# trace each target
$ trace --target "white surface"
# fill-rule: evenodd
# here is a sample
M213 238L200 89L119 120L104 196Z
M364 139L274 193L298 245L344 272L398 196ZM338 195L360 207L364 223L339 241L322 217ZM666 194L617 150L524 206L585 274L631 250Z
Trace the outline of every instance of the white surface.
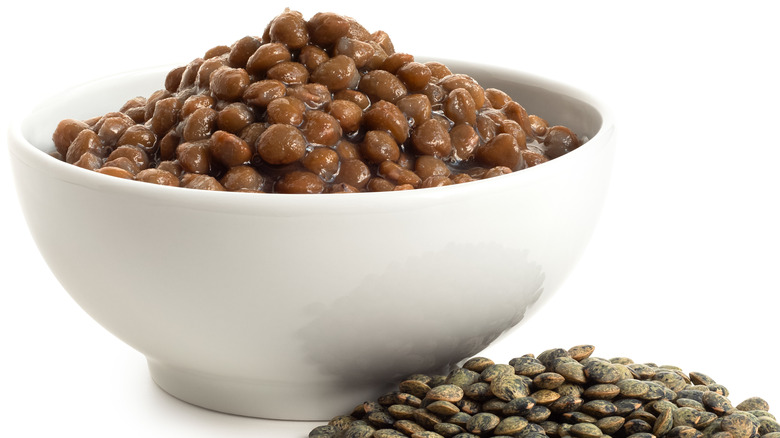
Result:
M656 2L644 7L615 2L539 2L478 7L411 2L421 19L395 8L375 13L367 2L287 3L308 17L320 9L350 14L371 30L382 29L390 34L398 51L490 62L508 54L510 66L582 87L611 104L619 122L618 153L611 191L603 218L585 257L559 293L517 331L483 353L499 361L550 347L594 343L600 356L630 356L636 360L668 363L707 373L730 389L734 403L754 394L767 398L775 415L780 411L780 380L776 379L778 338L779 248L780 141L775 132L780 115L780 71L775 56L780 34L775 22L778 7L750 1L721 7L711 2ZM8 175L7 158L1 159L3 221L0 269L0 342L3 347L0 436L35 437L65 431L86 436L156 436L304 437L315 424L248 419L210 412L179 402L158 389L149 379L144 357L110 335L81 311L50 275L26 231ZM39 97L89 79L142 66L187 62L215 44L228 44L247 34L257 34L283 8L251 2L223 2L247 10L228 25L213 4L180 8L161 2L136 2L126 9L76 1L5 6L2 34L4 101L2 120L9 118L8 104ZM181 30L180 23L198 21L199 32Z

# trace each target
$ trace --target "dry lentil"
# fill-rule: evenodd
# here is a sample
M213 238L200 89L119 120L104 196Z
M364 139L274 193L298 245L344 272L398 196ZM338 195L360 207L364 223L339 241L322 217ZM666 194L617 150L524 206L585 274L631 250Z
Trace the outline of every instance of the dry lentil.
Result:
M398 390L379 397L378 402L361 404L349 415L336 416L326 425L316 427L310 432L309 438L334 438L352 436L350 431L365 433L366 437L444 437L467 438L481 437L562 438L780 438L780 425L769 411L769 404L761 397L750 397L733 407L727 396L727 389L699 372L684 374L680 368L645 363L637 364L625 357L608 359L591 356L594 350L592 345L582 345L567 349L550 349L538 355L524 355L512 359L509 364L500 364L484 357L472 357L446 375L413 374L399 383ZM583 372L584 380L577 373L573 380L558 371L576 363ZM686 404L700 398L703 402L699 410ZM642 371L625 374L625 370Z

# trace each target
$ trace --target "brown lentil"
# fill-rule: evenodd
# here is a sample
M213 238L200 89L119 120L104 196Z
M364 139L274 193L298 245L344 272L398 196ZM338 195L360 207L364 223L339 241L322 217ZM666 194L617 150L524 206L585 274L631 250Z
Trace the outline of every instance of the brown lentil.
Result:
M244 128L254 122L254 115L251 109L245 104L241 102L235 102L228 105L217 113L216 122L217 129L236 134L240 133Z
M300 50L298 59L308 70L311 74L322 64L330 58L327 52L321 48L317 46L309 44L310 45L305 46Z
M331 102L328 109L329 114L337 120L341 126L343 132L349 133L357 131L360 127L361 124L363 111L357 104L351 101L340 99L336 99Z
M400 150L395 140L387 131L377 130L373 130L366 133L364 138L360 145L360 150L361 154L369 163L378 164L388 160L395 161L400 157Z
M137 124L128 127L115 143L117 147L124 145L130 145L139 147L148 154L153 153L156 145L157 137L147 126Z
M324 181L314 173L306 171L292 171L283 175L275 184L275 190L280 193L306 193L311 194L318 193L322 193L325 187Z
M268 106L270 102L277 98L285 96L287 91L286 86L280 81L271 79L267 79L254 82L248 86L243 95L243 100L249 105L263 109Z
M302 133L297 129L289 124L278 123L270 126L261 134L257 141L257 151L264 161L272 165L289 164L297 161L304 157L306 148L306 141Z
M266 111L268 124L286 124L294 126L299 126L303 121L306 108L304 103L300 100L294 97L280 97L273 100L269 103Z
M271 42L259 46L254 53L250 56L246 62L246 70L249 74L258 76L264 74L272 67L278 63L290 61L292 57L290 52L284 44Z
M96 172L115 177L126 179L134 179L134 175L126 170L118 167L109 166L107 167L102 167L96 170Z
M237 41L230 47L230 51L228 55L227 60L230 66L238 68L243 68L247 66L247 61L256 50L261 46L262 42L258 39L252 36L245 36Z
M195 82L199 89L208 89L211 85L212 74L218 69L223 67L227 67L225 59L220 58L205 59L198 70Z
M264 181L263 177L254 167L247 165L239 165L231 167L220 179L220 183L224 186L226 190L233 191L262 191Z
M315 145L332 146L336 144L342 136L342 130L339 121L331 115L323 111L317 110L310 110L305 113L305 123L301 126L301 130L309 145Z
M210 158L208 152L209 140L201 140L197 141L180 143L176 148L176 158L185 172L196 174L205 174L209 172L211 168Z
M102 167L111 167L120 168L134 175L138 173L140 169L138 167L133 161L126 157L119 157L107 161L103 163Z
M138 181L163 185L178 187L180 183L177 176L167 171L156 168L150 168L139 171L134 178Z
M324 85L315 83L305 83L307 84L294 85L288 88L287 92L289 96L295 97L302 101L308 109L323 109L333 100L330 91Z
M107 158L107 162L122 157L126 158L132 162L139 170L143 170L149 167L150 162L148 157L142 148L136 146L124 145L113 150Z
M200 108L212 108L215 103L215 99L210 96L206 95L194 95L187 97L182 105L180 112L180 116L183 120L187 118L195 111Z
M330 193L409 190L455 184L499 176L542 164L579 147L585 141L569 129L532 114L500 89L482 87L474 78L454 71L437 61L420 62L409 53L397 52L387 32L370 32L351 17L327 12L317 13L307 20L298 12L286 9L266 26L261 36L246 36L229 45L215 45L188 63L168 70L160 89L147 96L131 97L118 110L85 120L63 119L51 135L59 159L83 168L118 177L159 184L202 189L251 192ZM559 379L539 381L539 389L554 391L558 381L581 383L583 370L560 364ZM652 400L663 396L663 391L653 387L643 396L641 387L621 388L625 394ZM708 385L715 383L695 373L683 379L666 373L662 377L679 386L689 380ZM537 392L535 397L552 405L566 405L545 392ZM626 363L616 363L619 376L638 373ZM584 359L589 353L586 347L571 356ZM517 375L535 377L524 367ZM734 409L728 406L711 405L723 410Z
M93 131L89 129L85 129L77 134L71 143L64 157L67 162L72 164L78 161L85 153L90 153L98 157L106 157L111 149L103 147L103 146L97 134Z
M212 136L208 147L212 157L218 162L229 168L241 165L248 162L252 155L252 151L246 142L234 134L224 131L216 131Z
M187 142L208 139L213 132L216 125L218 114L215 110L209 107L203 107L195 110L184 121L181 126L181 140Z
M87 153L82 154L80 158L75 162L73 164L79 167L89 170L96 170L100 168L103 164L103 160L90 152L85 152Z

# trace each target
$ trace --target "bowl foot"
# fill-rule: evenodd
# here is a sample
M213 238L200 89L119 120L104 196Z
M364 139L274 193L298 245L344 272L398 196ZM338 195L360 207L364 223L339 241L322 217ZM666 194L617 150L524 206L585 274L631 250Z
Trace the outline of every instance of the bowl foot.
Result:
M358 403L368 400L374 400L380 395L391 390L371 383L352 385L337 381L324 383L303 382L299 383L268 380L254 380L226 377L178 367L148 359L148 364L151 376L155 383L170 395L188 403L211 410L236 415L271 419L290 420L326 421L337 415L351 412Z

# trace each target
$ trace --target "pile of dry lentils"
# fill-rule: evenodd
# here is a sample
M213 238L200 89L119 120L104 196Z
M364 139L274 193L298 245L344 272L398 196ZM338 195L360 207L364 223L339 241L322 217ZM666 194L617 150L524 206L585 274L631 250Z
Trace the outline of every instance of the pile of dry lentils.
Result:
M580 345L569 349L557 348L547 350L536 356L529 354L510 360L508 364L498 364L484 357L473 357L447 375L412 375L400 383L397 391L379 397L377 401L359 404L351 414L338 416L311 431L309 438L403 438L450 438L505 437L538 438L549 437L598 438L602 437L663 438L780 438L780 426L763 399L754 396L734 406L728 398L728 390L703 373L693 372L686 374L677 366L661 366L651 363L636 363L625 357L608 359L593 357L594 346Z
M531 113L501 90L483 87L469 75L453 72L440 62L418 62L411 54L397 52L385 31L370 32L354 19L333 13L318 13L307 20L296 11L286 10L270 22L261 36L247 36L228 46L215 46L188 64L169 71L163 88L146 97L132 97L118 110L88 120L62 119L53 135L57 157L71 164L112 176L151 183L209 190L252 192L319 193L404 190L442 186L493 177L521 170L560 156L580 146L583 141L567 127L553 125Z

